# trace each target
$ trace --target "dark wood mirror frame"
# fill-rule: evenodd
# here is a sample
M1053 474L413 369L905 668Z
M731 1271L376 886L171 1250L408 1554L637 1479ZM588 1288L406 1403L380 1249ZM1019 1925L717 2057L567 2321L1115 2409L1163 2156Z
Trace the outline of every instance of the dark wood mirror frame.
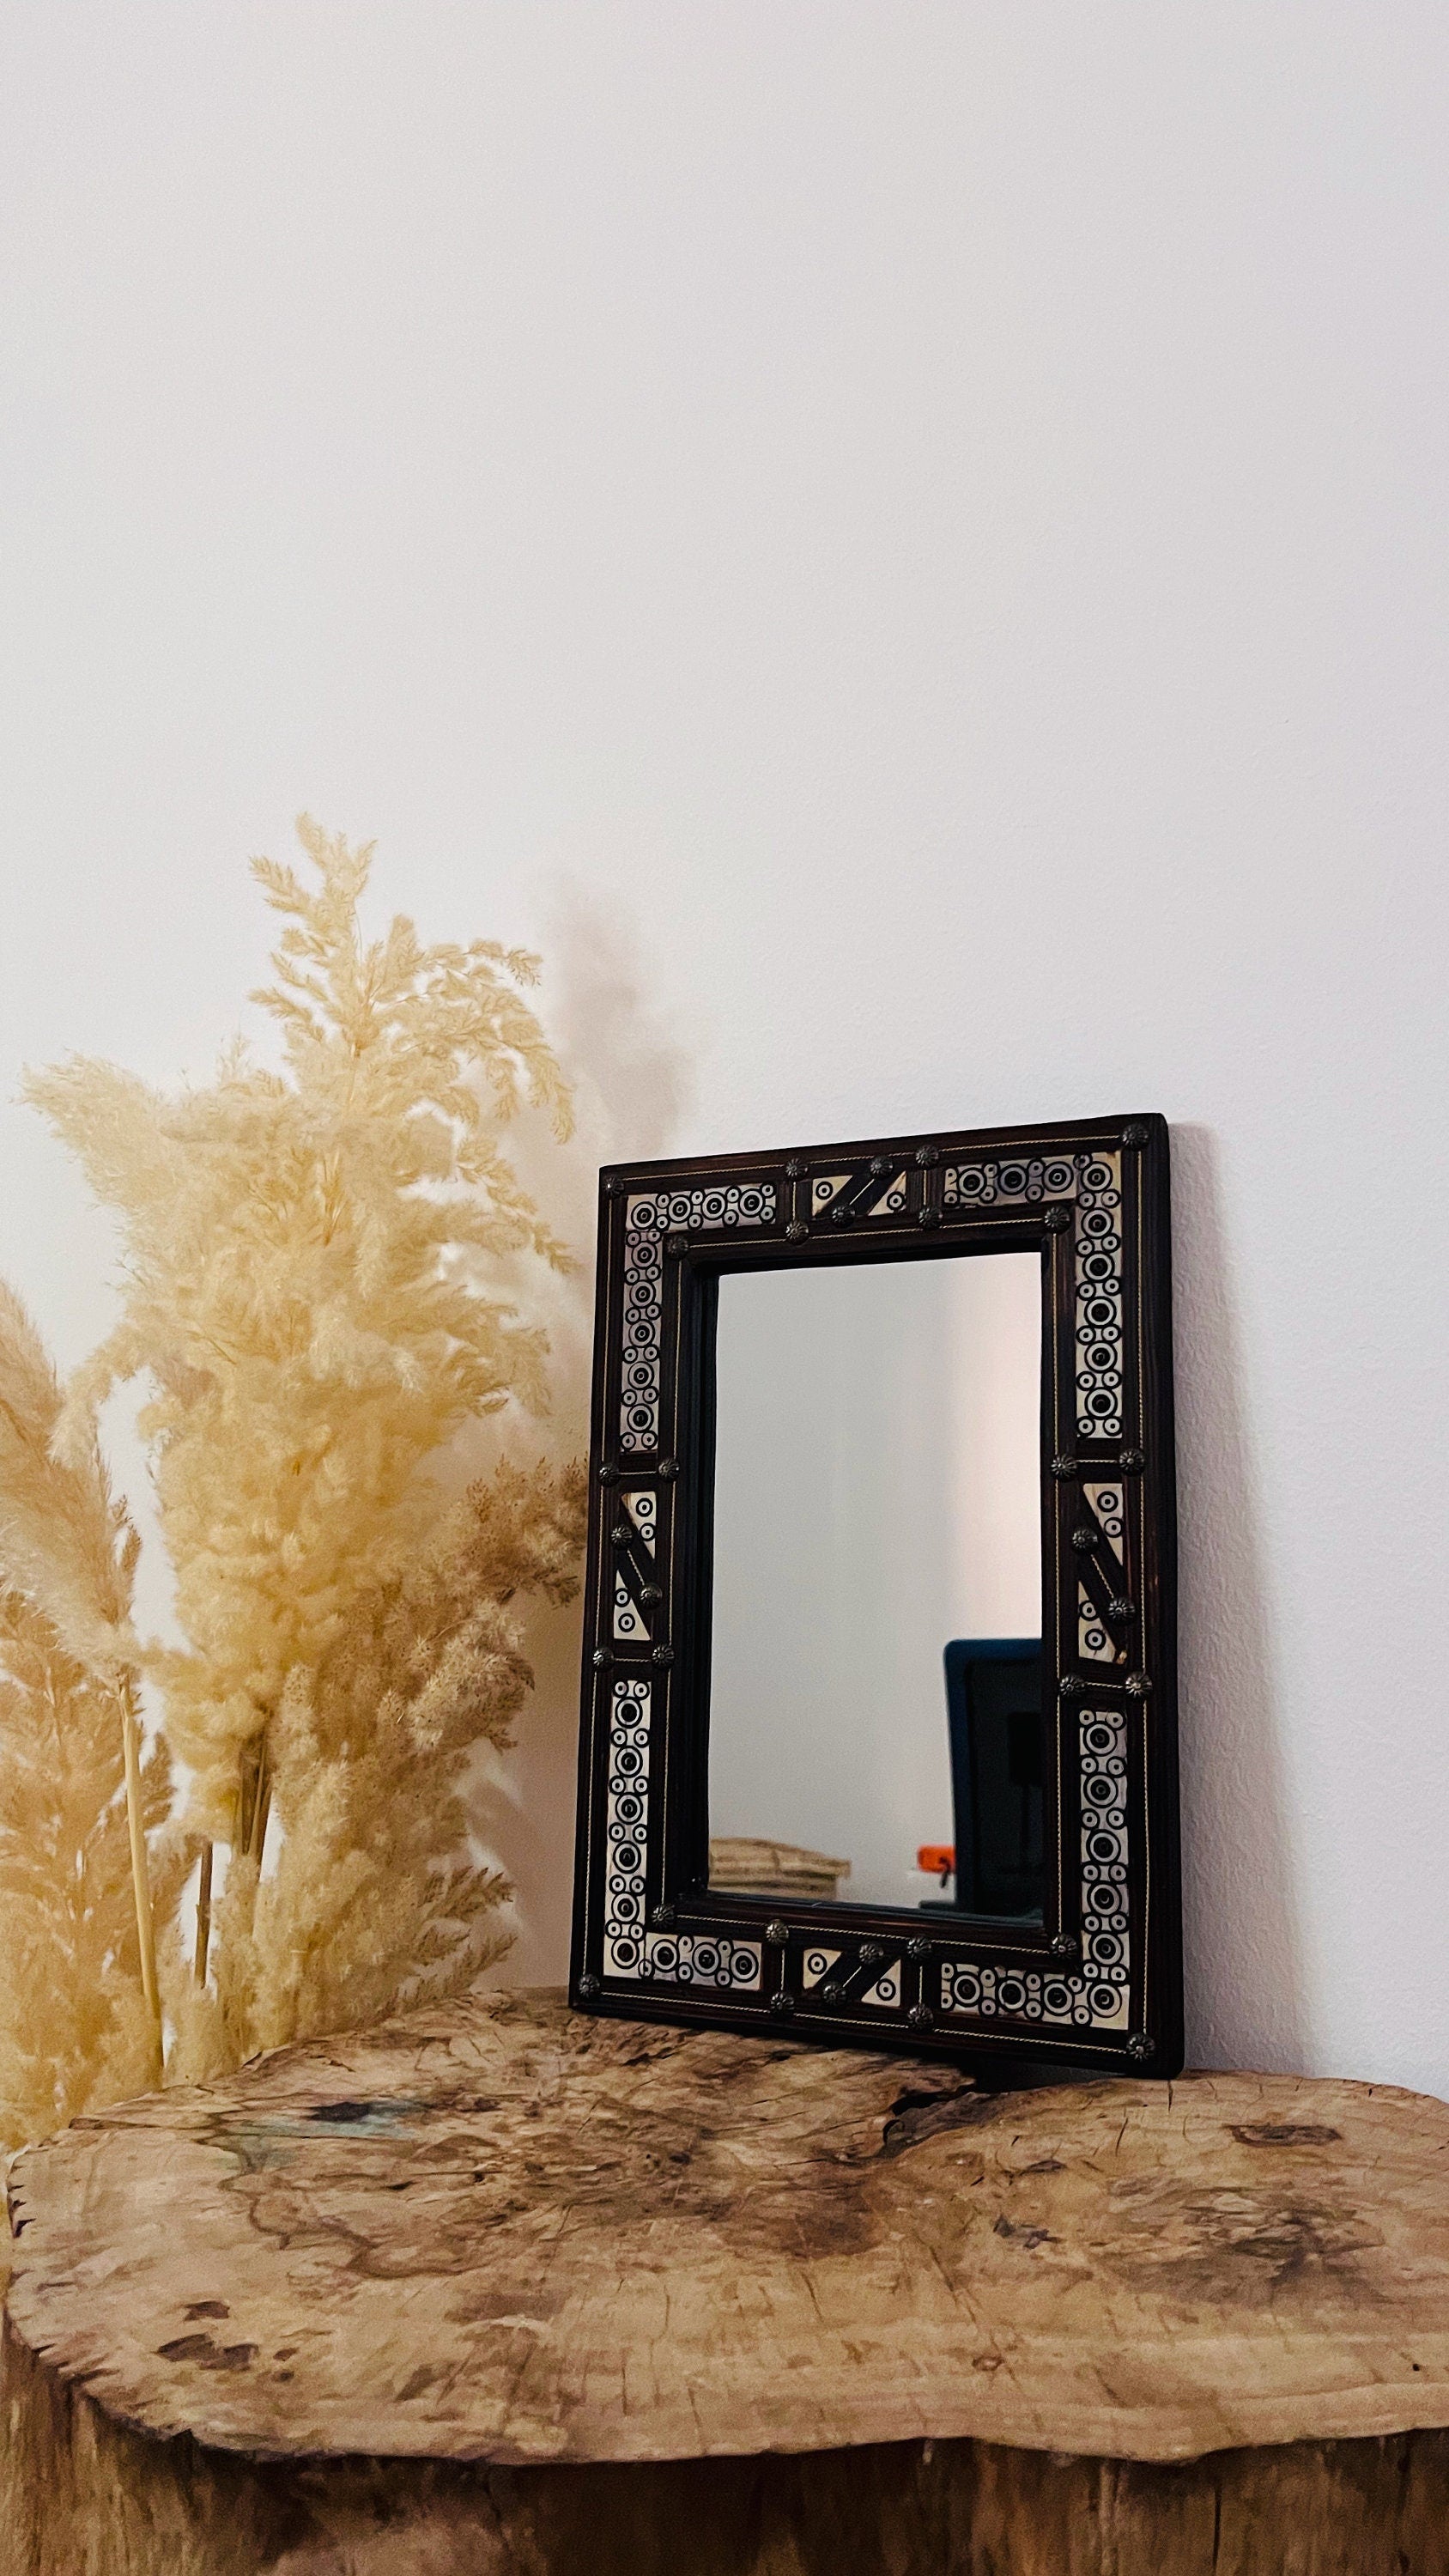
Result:
M614 2017L790 2032L831 2044L1174 2075L1183 2062L1176 1733L1175 1539L1168 1132L1159 1115L618 1166L602 1173L571 2001ZM748 1269L929 1258L1039 1248L1043 1281L1042 1527L1045 1898L1041 1925L727 1892L709 1885L707 1787L716 1299L721 1274Z

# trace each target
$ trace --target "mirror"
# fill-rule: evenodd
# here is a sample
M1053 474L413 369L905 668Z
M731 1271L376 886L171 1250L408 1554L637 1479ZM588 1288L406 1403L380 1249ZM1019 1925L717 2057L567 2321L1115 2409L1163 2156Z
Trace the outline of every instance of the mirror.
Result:
M601 1174L571 1996L586 2011L863 2046L1170 2074L1183 2062L1175 1710L1175 1542L1168 1132L1157 1115L769 1149L615 1167Z
M724 1275L719 1282L715 1350L715 1458L708 1776L710 1884L722 1890L1040 1921L1042 1900L1041 1609L1042 1255L1034 1250Z

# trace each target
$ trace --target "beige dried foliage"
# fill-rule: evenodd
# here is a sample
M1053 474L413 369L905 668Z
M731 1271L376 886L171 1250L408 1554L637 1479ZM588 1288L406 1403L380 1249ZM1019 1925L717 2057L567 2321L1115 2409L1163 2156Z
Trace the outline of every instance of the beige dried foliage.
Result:
M267 2044L352 2025L405 1999L455 1991L503 1948L495 1918L506 1884L479 1849L469 1811L481 1747L505 1745L529 1685L515 1596L568 1599L583 1526L580 1472L504 1465L452 1507L429 1462L480 1413L547 1410L547 1335L521 1311L528 1261L570 1267L502 1149L503 1128L527 1104L569 1133L569 1093L523 991L536 963L490 942L424 947L406 919L369 944L357 921L372 859L302 821L312 883L264 860L254 870L283 922L274 985L256 997L281 1026L284 1071L264 1070L235 1048L210 1087L167 1098L111 1065L75 1059L26 1085L122 1223L125 1258L121 1323L62 1396L16 1301L0 1303L0 1382L7 1326L15 1349L0 1395L0 1571L29 1639L7 1662L0 1754L16 1773L14 1855L34 1841L26 1970L14 1986L20 2133L41 2101L102 2100L132 2076L137 1932L91 1954L46 1933L42 1898L82 1827L113 1861L117 1791L95 1729L106 1692L129 1713L132 1804L152 1837L161 1979L171 2036L168 2077L204 2076ZM94 1424L110 1389L133 1377L147 1382L142 1418L184 1644L139 1648L129 1624L134 1537L107 1493ZM165 1826L167 1759L159 1750L141 1781L134 1718L137 1663L160 1683L167 1739L190 1773L186 1827ZM210 1974L198 1978L176 1905L180 1878L212 1838L230 1844L214 1909L197 1910ZM48 1959L80 2016L63 2083L37 2043ZM83 1766L63 1824L40 1820L46 1723Z
M79 1443L71 1463L57 1463L50 1445L62 1407L61 1389L35 1327L18 1299L0 1283L0 2143L9 2148L59 2127L86 2107L142 2088L156 2073L156 2026L144 1994L132 1844L125 1787L127 1730L133 1728L130 1613L136 1539L122 1507L113 1499L95 1443ZM135 1766L138 1827L159 1839L146 1888L147 1904L166 1920L174 1913L189 1860L160 1837L172 1800L164 1745Z
M124 1787L123 1749L114 1694L67 1655L45 1616L15 1591L0 1593L0 2093L0 2145L9 2150L56 2130L85 2110L142 2091L155 2080L154 2035L142 1988ZM163 1848L172 1787L164 1744L151 1747L142 1774L144 1823L153 1836L152 1897L159 1918L173 1916L191 1856Z
M0 1280L0 1575L40 1605L74 1660L88 1669L118 1671L135 1665L138 1650L129 1625L137 1540L123 1507L112 1497L92 1423L80 1426L64 1464L53 1457L52 1446L63 1409L62 1391L35 1324L15 1294Z
M170 1100L109 1065L79 1059L29 1081L28 1093L79 1156L99 1197L119 1213L127 1246L123 1321L71 1387L62 1439L84 1445L98 1404L116 1382L145 1373L155 1391L142 1416L187 1649L155 1658L172 1746L194 1772L193 1815L213 1835L232 1832L240 1752L270 1726L295 1667L316 1668L343 1636L359 1599L396 1574L438 1508L422 1463L472 1418L509 1400L542 1410L546 1340L485 1284L489 1258L530 1250L558 1267L568 1259L513 1176L500 1131L525 1099L549 1108L560 1137L569 1131L568 1092L537 1021L515 989L535 979L535 961L489 942L423 947L406 919L366 944L356 918L372 858L304 821L298 828L319 884L263 860L254 870L284 922L274 985L257 997L282 1027L287 1073L274 1075L234 1052L211 1087Z
M574 1595L587 1492L582 1469L504 1465L469 1488L405 1569L358 1601L346 1631L314 1670L294 1667L271 1736L275 1812L283 1831L275 1868L258 1882L255 1862L234 1863L217 1917L218 1973L213 1994L181 1993L175 2072L194 2079L286 2039L350 2029L406 2002L435 2001L464 1987L508 1946L495 1921L508 1883L482 1859L472 1831L468 1794L480 1747L506 1748L531 1680L514 1603L523 1594L563 1603Z

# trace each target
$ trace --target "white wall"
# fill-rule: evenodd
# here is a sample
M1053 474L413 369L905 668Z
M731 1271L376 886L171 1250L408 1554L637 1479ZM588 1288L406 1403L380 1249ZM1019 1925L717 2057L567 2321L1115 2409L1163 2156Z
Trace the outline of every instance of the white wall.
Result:
M594 1132L657 1144L680 1068L630 1009L630 976L686 1037L694 1088L680 1149L1159 1106L1177 1125L1190 2035L1198 2059L1330 2068L1449 2089L1444 1571L1446 287L1448 19L1439 0L1197 0L689 0L340 0L22 3L0 28L5 1068L87 1046L160 1078L207 1067L264 952L243 856L282 848L296 807L383 844L382 886L435 934L540 932L561 878L638 935L606 959L572 914L560 1015L579 1044L610 1031L634 1052L604 1067ZM105 1230L32 1120L4 1112L0 1260L74 1357L103 1323ZM570 1716L564 1640L549 1662L514 1830L534 1964L559 1958Z

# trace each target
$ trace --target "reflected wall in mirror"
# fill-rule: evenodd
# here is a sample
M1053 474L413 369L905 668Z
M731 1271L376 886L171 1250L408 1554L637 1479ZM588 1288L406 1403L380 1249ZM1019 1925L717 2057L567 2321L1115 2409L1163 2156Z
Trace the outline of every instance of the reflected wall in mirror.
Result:
M711 1885L880 1906L974 1911L1040 1921L1042 1860L1040 1666L1041 1599L1042 1255L1034 1250L725 1275L718 1289L708 1798Z
M1182 2054L1175 1720L1175 1553L1167 1127L1159 1117L957 1133L627 1167L602 1175L571 1997L588 2011L794 2034L826 2043L1174 2073Z

